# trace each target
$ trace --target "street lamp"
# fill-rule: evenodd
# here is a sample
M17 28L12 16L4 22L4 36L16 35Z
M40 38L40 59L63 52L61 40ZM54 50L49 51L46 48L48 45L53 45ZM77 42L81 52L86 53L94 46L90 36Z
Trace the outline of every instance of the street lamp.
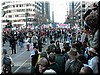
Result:
M26 29L27 27L27 22L28 12L25 13L26 21Z

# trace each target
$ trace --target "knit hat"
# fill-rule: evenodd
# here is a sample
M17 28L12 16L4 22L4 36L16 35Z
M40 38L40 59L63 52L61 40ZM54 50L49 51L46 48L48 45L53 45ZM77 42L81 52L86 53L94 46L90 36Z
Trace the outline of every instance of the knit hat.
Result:
M38 63L38 64L43 66L46 67L48 66L48 61L45 57L41 57Z

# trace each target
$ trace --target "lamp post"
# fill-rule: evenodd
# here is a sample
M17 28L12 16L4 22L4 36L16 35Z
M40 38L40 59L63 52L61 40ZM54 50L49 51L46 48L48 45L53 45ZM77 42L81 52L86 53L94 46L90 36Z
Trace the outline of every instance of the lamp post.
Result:
M26 21L26 29L27 27L27 22L28 12L25 13Z

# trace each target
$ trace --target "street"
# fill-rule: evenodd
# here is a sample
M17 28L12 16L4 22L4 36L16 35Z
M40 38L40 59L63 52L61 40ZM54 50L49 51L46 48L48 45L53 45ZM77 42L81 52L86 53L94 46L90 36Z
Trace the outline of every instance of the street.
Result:
M1 3L1 24L2 28L1 35L2 36L1 41L2 45L1 48L2 52L1 57L2 55L1 62L2 62L1 67L1 73L4 74L39 74L52 74L51 72L58 74L95 74L99 73L98 68L99 59L98 54L99 44L98 40L99 30L98 18L99 14L99 1L95 2L93 1L66 1L68 0L62 1L58 0L53 2L51 0L47 2L43 1L44 2L32 1L33 0L27 1L17 1L19 0L8 1L2 0ZM41 53L44 52L43 54Z
M30 51L27 51L25 46L27 45L25 44L24 43L24 48L20 49L20 48L17 44L17 53L15 54L11 54L11 47L10 49L9 44L7 41L6 44L5 43L4 48L9 49L7 51L10 56L12 57L14 63L14 67L12 67L12 73L16 74L17 73L23 73L24 72L26 75L26 73L30 73L31 72L30 65L30 60L29 55L30 57ZM24 71L23 71L23 70L24 70Z
M30 60L31 62L30 57L30 52L32 49L32 42L31 45L30 51L27 51L26 48L26 43L22 44L24 45L24 48L19 48L21 47L17 44L16 50L17 48L17 53L15 54L11 54L11 47L9 47L9 43L7 41L3 47L4 48L8 49L7 50L7 53L11 56L14 63L14 67L12 67L12 73L15 74L30 74L31 72L31 65ZM45 45L43 45L42 51L45 51L47 47L49 44L49 43ZM60 46L61 46L62 49L62 42ZM50 42L49 39L48 42Z

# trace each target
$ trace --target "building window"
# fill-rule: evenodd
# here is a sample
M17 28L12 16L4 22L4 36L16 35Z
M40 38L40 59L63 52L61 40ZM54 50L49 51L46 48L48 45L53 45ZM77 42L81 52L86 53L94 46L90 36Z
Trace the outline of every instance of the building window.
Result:
M13 7L14 9L15 5L13 5Z
M32 11L32 9L29 10Z
M26 6L29 6L29 4L26 4Z
M25 10L28 11L28 9Z
M15 17L18 17L18 15L15 15Z
M85 4L83 4L82 7L85 7Z
M22 9L22 12L25 12L25 9Z
M5 2L3 2L2 5L5 5Z
M10 9L8 12L11 13Z
M12 18L12 15L9 15L9 18Z
M23 3L21 6L23 7Z
M35 11L35 9L32 10Z
M18 5L15 6L18 7Z
M17 22L17 20L14 20L14 22Z
M21 7L21 4L18 6Z
M34 4L33 5L34 7Z

